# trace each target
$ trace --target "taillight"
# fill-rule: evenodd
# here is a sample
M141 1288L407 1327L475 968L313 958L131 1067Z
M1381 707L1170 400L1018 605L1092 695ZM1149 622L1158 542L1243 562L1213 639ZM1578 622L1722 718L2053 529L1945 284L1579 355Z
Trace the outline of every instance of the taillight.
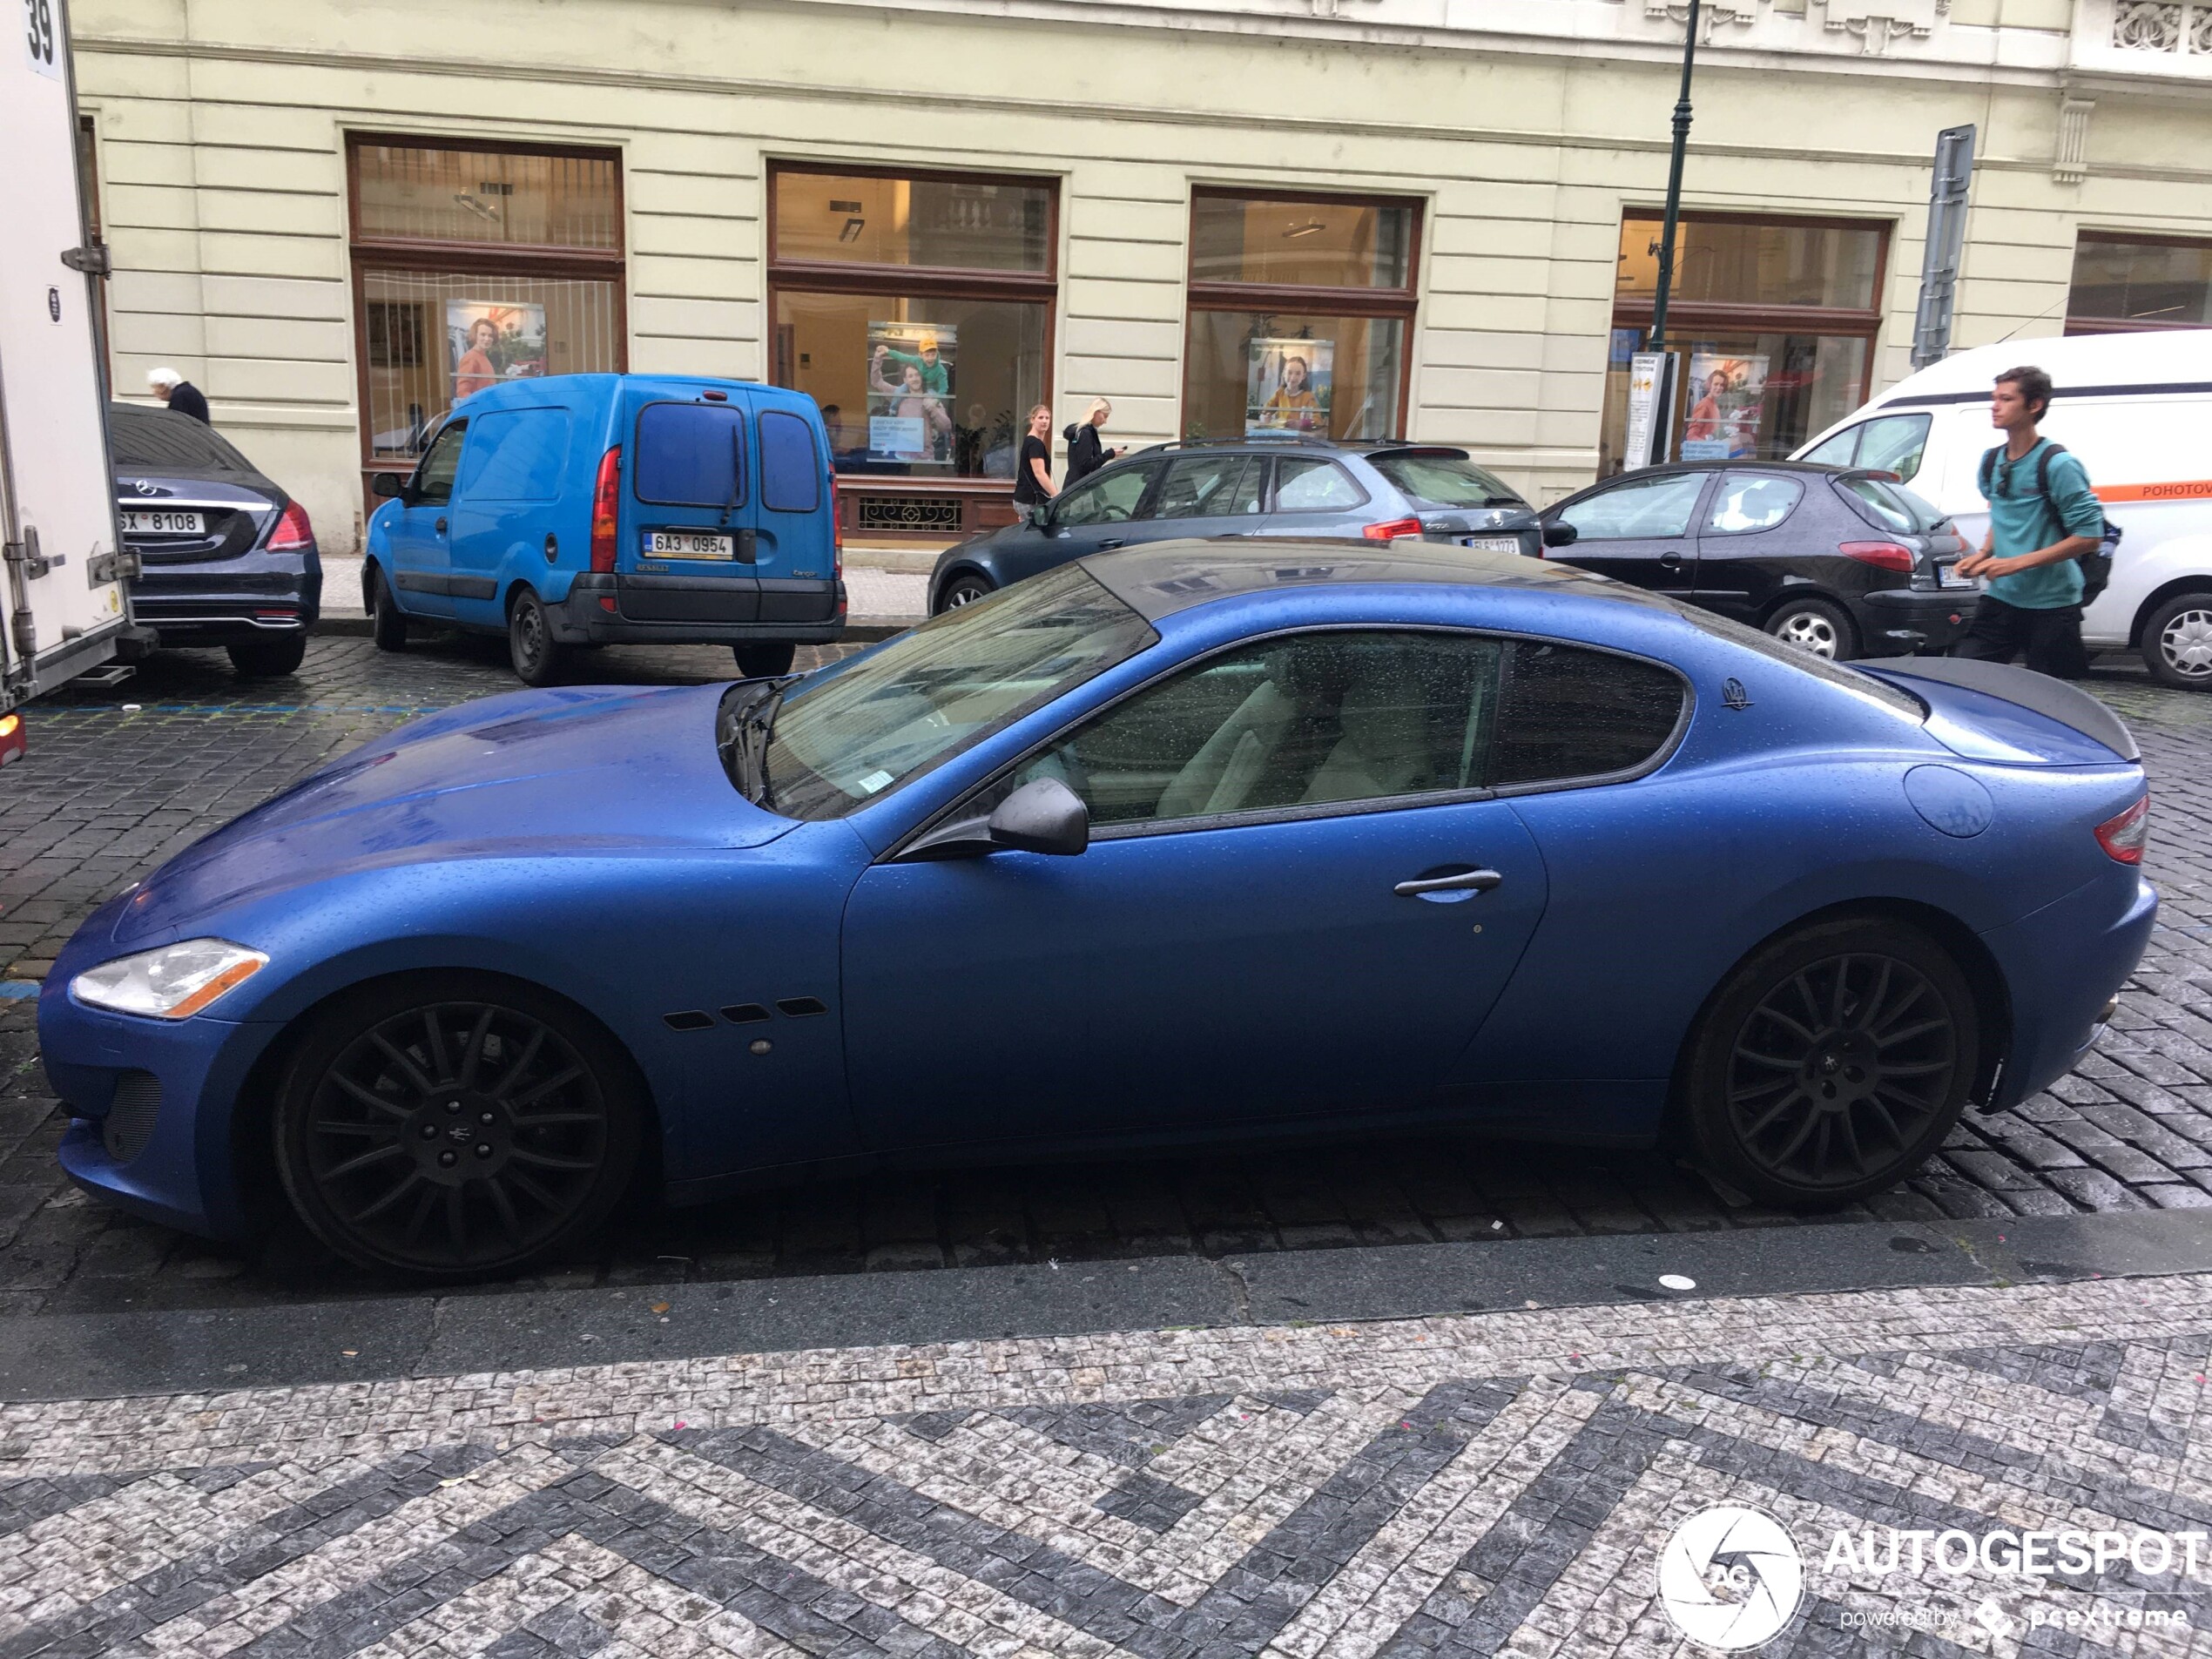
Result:
M3 765L22 757L26 751L27 744L21 715L14 712L0 714L0 765Z
M590 547L590 566L593 571L611 572L616 570L621 450L618 446L605 452L598 469L594 489Z
M843 530L841 506L838 488L837 475L833 469L828 473L828 484L833 529L833 580L841 580L843 563Z
M267 543L267 551L294 551L302 550L313 544L314 537L310 520L303 507L295 501L287 505Z
M1423 525L1418 518L1407 517L1398 520L1370 524L1364 528L1362 533L1366 539L1384 541L1403 537L1420 537L1423 532Z
M2108 856L2119 862L2130 865L2140 865L2147 842L2148 797L2146 793L2118 814L2096 826L2094 833L2098 841Z
M1912 550L1894 543L1872 541L1852 541L1841 543L1838 550L1844 556L1876 567L1910 574L1915 570L1915 558Z

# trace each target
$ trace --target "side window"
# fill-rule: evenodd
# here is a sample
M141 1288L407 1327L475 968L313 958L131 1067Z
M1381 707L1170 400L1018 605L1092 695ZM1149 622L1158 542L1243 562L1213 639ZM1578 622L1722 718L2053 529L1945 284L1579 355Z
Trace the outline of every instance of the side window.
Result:
M414 476L411 502L416 505L445 505L451 502L468 423L464 421L446 426L417 465Z
M1770 529L1781 524L1801 501L1804 489L1799 479L1776 475L1729 474L1723 478L1704 523L1707 533L1741 534Z
M1275 511L1281 513L1312 513L1347 511L1364 503L1366 495L1345 471L1332 462L1304 457L1282 457L1278 462Z
M761 492L763 507L774 511L812 513L819 506L823 465L817 453L812 428L802 417L786 412L767 410L759 415L759 441L762 474Z
M742 504L744 498L744 410L725 404L660 402L647 405L637 417L635 492L638 501L661 504L723 508Z
M1098 474L1062 496L1054 507L1053 521L1060 525L1079 526L1128 521L1135 513L1157 469L1148 465L1117 469Z
M1866 422L1844 428L1797 459L1838 466L1852 466L1861 435L1866 429Z
M1685 688L1674 674L1654 664L1604 652L1533 640L1514 641L1498 708L1488 782L1494 786L1523 785L1601 776L1637 767L1668 743L1680 716Z
M1229 515L1240 516L1259 514L1264 510L1270 462L1266 456L1251 455L1231 493L1225 509Z
M1095 826L1104 827L1480 787L1488 750L1502 641L1482 636L1409 631L1331 631L1270 641L1225 653L1124 701L1027 763L1014 782L1057 777L1084 799Z
M1634 477L1561 508L1556 517L1574 526L1581 541L1669 537L1686 534L1707 474L1689 472L1653 478Z
M1893 473L1900 482L1908 482L1918 474L1925 449L1932 418L1925 413L1883 416L1867 422L1858 429L1862 434L1856 464L1861 468Z
M570 428L569 414L559 408L533 408L496 412L475 417L470 424L473 434L459 477L459 494L466 500L538 502L557 500L564 474Z
M1163 519L1223 516L1236 509L1231 505L1240 487L1242 476L1252 465L1265 465L1238 453L1187 455L1170 462L1150 517Z

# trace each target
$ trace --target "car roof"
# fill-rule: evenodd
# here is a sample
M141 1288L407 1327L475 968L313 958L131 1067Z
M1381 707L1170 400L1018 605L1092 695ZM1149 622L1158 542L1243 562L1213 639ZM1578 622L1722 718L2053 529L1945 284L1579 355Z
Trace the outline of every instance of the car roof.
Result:
M2054 376L2056 397L2212 389L2212 328L2153 330L2015 340L1958 352L1910 375L1846 418L1852 421L1893 408L1985 400L2000 372L2027 364L2040 367Z
M1409 539L1382 543L1346 539L1267 539L1263 547L1240 539L1174 539L1093 556L1079 561L1088 574L1150 622L1218 599L1299 588L1413 584L1505 590L1617 602L1675 613L1676 606L1658 597L1570 565Z

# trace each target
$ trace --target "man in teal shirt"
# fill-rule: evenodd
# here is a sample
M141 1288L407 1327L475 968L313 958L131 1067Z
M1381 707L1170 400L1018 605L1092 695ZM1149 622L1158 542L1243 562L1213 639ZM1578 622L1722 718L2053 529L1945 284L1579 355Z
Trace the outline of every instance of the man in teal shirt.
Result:
M2084 579L2077 559L2100 547L2104 513L2080 461L2068 452L2054 453L2045 466L2038 424L2047 413L2054 391L2051 377L2039 368L2023 367L1998 376L1992 394L1992 423L2006 439L1980 470L1980 486L1990 504L1990 529L1979 550L1958 562L1958 573L1986 580L1973 620L1951 650L1953 656L2006 664L2024 652L2027 668L2062 678L2080 678L2088 663L2080 637Z

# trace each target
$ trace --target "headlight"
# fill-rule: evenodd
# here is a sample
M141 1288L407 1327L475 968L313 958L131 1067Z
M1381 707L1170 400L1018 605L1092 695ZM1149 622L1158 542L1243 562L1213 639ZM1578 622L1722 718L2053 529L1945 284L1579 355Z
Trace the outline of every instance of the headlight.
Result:
M209 938L183 941L112 961L78 974L71 982L71 995L86 1005L143 1015L181 1021L202 1010L263 967L269 960L266 954L223 940Z

